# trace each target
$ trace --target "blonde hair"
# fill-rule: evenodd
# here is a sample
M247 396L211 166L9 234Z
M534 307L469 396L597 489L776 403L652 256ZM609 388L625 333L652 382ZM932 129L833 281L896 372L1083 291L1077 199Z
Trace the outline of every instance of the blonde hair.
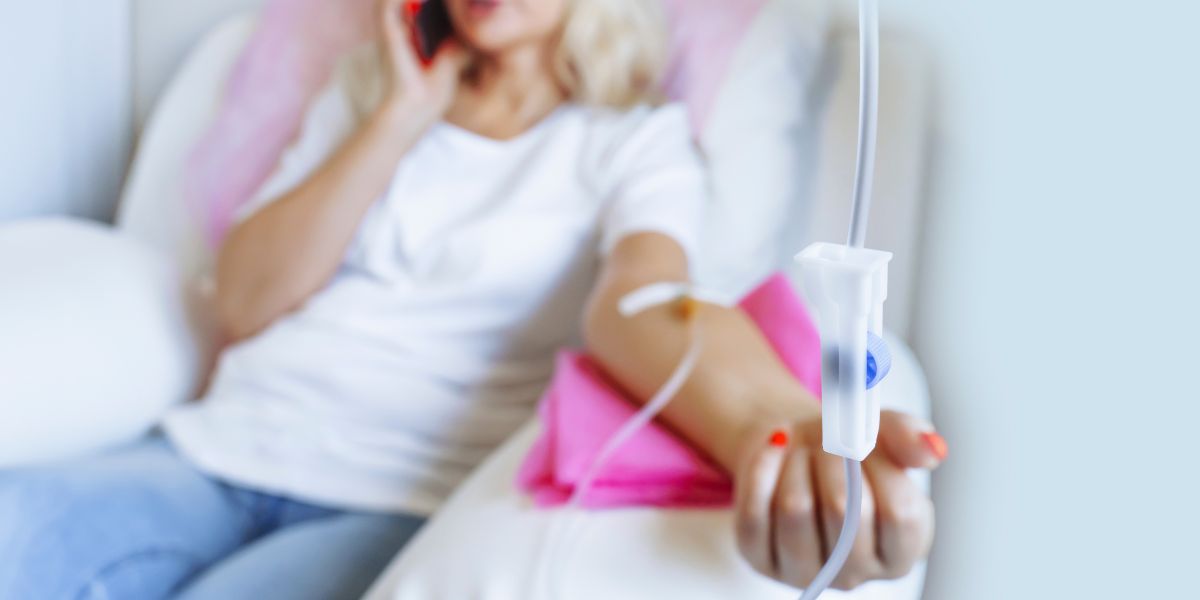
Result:
M655 0L567 0L566 13L552 61L553 75L570 101L591 106L625 109L644 103L660 102L661 77L666 64L667 40L662 2ZM359 116L366 116L382 101L385 83L381 54L375 43L352 52L340 63L336 77L345 86Z
M555 76L573 101L590 105L625 108L644 102L657 101L666 57L666 34L661 2L656 0L568 0L567 14L554 61Z

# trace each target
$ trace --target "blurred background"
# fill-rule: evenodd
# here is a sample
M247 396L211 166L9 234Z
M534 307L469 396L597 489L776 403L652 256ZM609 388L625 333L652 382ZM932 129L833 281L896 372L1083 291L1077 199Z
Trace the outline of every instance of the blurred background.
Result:
M1191 376L1197 372L1200 188L1200 4L1181 0L1128 3L1068 1L950 2L880 0L885 33L898 47L915 48L926 60L929 83L921 196L909 340L929 376L935 421L951 443L951 459L933 480L940 524L925 597L932 600L1035 598L1179 598L1199 595L1194 571L1200 530L1200 394ZM138 136L166 78L134 78L147 61L160 61L166 74L209 26L247 0L211 0L173 21L176 3L109 0L0 0L5 9L0 34L0 221L65 214L104 221L112 220ZM138 54L133 30L144 19L167 24L149 34L177 37L176 53ZM852 30L855 3L836 0L838 21Z

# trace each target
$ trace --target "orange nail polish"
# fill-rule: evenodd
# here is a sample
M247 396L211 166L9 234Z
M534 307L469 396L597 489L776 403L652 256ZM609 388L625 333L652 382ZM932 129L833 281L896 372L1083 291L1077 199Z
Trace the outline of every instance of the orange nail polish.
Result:
M944 461L948 455L948 445L945 439L939 434L935 432L921 433L922 440L929 449L936 457L940 461Z
M772 434L769 440L771 446L779 448L786 447L789 442L789 437L786 431L780 430L775 430Z

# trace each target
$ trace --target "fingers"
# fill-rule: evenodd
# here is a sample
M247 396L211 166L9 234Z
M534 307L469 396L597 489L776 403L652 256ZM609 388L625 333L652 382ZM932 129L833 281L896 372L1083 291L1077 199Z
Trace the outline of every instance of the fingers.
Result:
M414 15L411 3L406 0L379 0L377 18L383 33L391 40L398 37L406 37L405 25L412 22Z
M844 526L847 495L844 459L822 452L818 435L809 440L801 426L790 436L781 432L773 437L769 428L753 432L736 477L737 538L740 551L757 571L772 578L803 589L810 584L832 552ZM921 421L897 413L884 413L881 423L880 452L874 453L863 465L863 493L861 519L848 560L832 587L847 591L873 579L894 579L905 575L928 553L933 537L933 503L909 477L906 470L916 465L939 463L945 452L925 439L932 429Z
M840 535L845 520L847 496L845 466L844 459L821 451L815 461L819 503L820 519L824 540L823 557L828 559ZM869 485L864 482L860 523L851 552L846 564L833 584L834 589L846 590L854 588L871 579L878 578L883 571L876 552L874 516L874 498Z
M906 468L916 468L935 469L946 459L948 450L944 439L934 431L932 425L920 419L894 411L885 411L881 414L879 438L879 447L896 465Z
M932 502L908 476L903 468L884 456L871 456L864 464L864 474L875 496L876 510L877 547L882 570L882 577L893 579L907 575L916 563L927 555L933 538L934 523Z
M419 61L415 47L413 28L415 12L421 6L408 0L380 0L378 18L391 65L405 81L420 74Z
M798 587L805 587L815 578L823 563L824 556L821 529L818 525L817 508L813 487L812 451L804 446L794 446L788 451L774 499L773 518L776 534L774 538L778 576L782 581Z
M773 549L771 518L772 503L786 454L785 444L769 443L780 441L766 428L750 436L751 444L743 453L744 459L736 477L735 501L737 538L739 550L755 570L769 577L777 577L776 560Z

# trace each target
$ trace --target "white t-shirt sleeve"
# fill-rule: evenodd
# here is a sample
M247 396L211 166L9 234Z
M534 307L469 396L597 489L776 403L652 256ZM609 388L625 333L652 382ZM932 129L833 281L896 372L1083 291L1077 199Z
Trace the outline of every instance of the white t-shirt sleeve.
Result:
M298 138L285 152L274 172L247 203L238 209L234 217L237 222L243 221L267 205L283 196L301 184L326 162L354 132L358 126L357 119L344 85L336 80L316 97L308 110Z
M669 236L682 246L693 266L699 255L700 237L709 196L706 171L698 149L692 140L685 107L675 104L652 109L646 108L637 109L625 118L629 120L607 160L606 176L607 202L601 226L601 254L608 255L623 238L635 233L654 232Z

